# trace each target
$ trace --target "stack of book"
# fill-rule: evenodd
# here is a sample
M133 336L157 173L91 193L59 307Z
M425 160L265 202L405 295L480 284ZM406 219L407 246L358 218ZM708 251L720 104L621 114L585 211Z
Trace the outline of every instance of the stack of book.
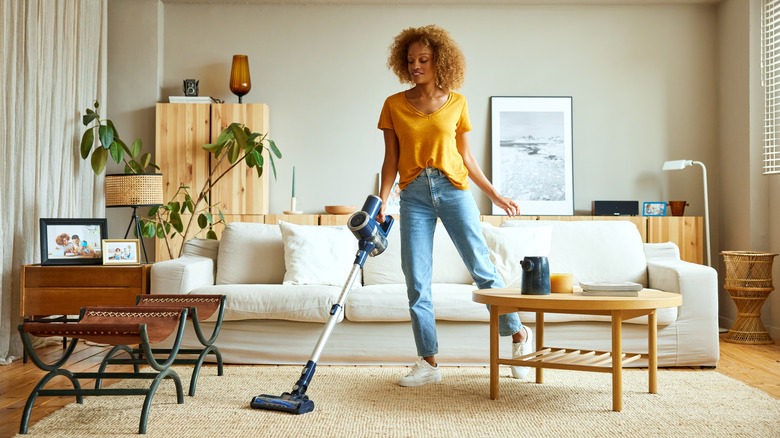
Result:
M637 297L643 288L641 284L633 282L587 282L583 281L579 283L583 291L581 295L588 296L618 296Z

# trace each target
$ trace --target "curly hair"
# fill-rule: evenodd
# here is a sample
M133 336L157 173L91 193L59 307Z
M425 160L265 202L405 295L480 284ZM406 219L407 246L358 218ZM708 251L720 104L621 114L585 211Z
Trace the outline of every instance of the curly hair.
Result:
M388 68L395 73L402 84L414 84L408 70L407 52L410 45L419 41L423 46L430 48L433 52L433 62L436 79L436 85L447 90L454 90L459 88L463 85L465 73L465 59L460 49L447 31L435 25L429 25L417 28L412 27L405 29L397 35L389 48L390 54L387 63Z
M70 240L70 236L66 233L62 233L55 238L55 241L58 246L63 246L67 245L68 241Z

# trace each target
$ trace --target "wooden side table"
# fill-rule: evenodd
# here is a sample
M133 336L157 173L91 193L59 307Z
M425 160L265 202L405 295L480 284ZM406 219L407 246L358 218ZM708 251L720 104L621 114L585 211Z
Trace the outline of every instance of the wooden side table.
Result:
M135 306L136 295L149 293L151 264L132 266L104 266L96 265L74 266L42 266L37 264L21 266L21 298L20 313L25 322L35 321L45 316L59 316L78 315L82 307L100 305ZM44 319L44 322L57 320ZM26 363L26 351L24 360Z

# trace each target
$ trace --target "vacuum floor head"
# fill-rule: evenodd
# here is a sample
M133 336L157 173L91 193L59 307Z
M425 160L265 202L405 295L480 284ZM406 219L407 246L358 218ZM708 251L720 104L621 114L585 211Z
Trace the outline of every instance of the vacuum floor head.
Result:
M285 392L280 396L276 396L264 394L255 396L250 403L251 408L277 411L295 414L303 414L313 411L314 407L314 402L305 395L295 395Z

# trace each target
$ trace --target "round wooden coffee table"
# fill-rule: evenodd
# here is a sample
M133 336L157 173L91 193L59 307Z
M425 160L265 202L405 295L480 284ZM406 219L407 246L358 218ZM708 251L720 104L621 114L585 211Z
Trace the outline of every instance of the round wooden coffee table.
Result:
M490 399L497 399L499 395L498 365L516 365L536 368L536 383L543 383L543 368L612 373L613 411L622 411L622 366L639 359L648 359L649 393L657 393L657 327L656 310L660 308L675 307L682 305L682 298L680 294L650 290L641 290L638 297L583 296L578 292L571 294L521 295L519 288L477 290L472 293L472 300L490 306ZM611 316L612 338L612 351L595 351L544 346L544 313L561 313ZM499 344L498 321L500 315L519 311L536 312L536 352L516 359L498 358ZM622 321L648 315L648 354L622 352Z

